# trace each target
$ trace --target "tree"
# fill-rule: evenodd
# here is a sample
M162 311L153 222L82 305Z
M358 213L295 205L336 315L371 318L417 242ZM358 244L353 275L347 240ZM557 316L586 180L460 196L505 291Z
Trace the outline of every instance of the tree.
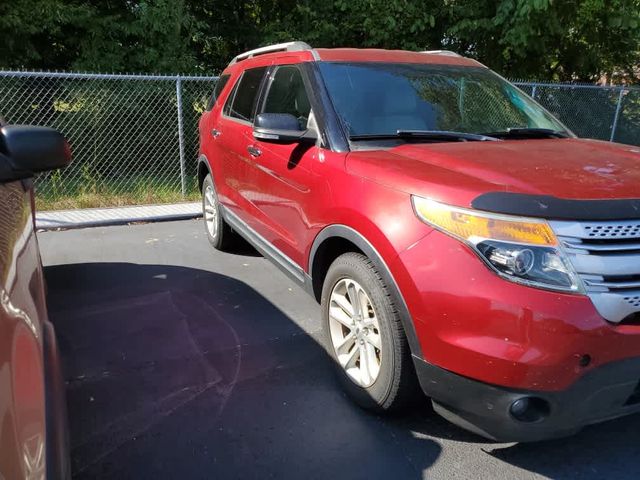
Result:
M308 40L315 45L424 49L447 48L475 58L502 73L514 77L559 80L595 81L606 75L624 72L628 78L637 78L637 67L640 63L640 0L424 0L418 1L396 0L335 0L327 2L301 2L279 10L266 27L266 41L295 38Z
M266 39L270 41L285 40L292 37L306 40L312 44L329 47L350 46L388 48L418 50L440 45L441 32L436 27L436 13L442 2L436 1L384 0L336 0L332 2L308 2L296 3L283 14L269 23L266 28Z
M606 74L610 76L615 72L623 72L637 80L638 72L633 71L640 62L640 0L557 0L473 0L463 2L453 1L449 2L447 41L454 48L477 58L497 70L512 76L558 80L596 81Z
M183 0L144 0L136 2L121 0L108 2L96 1L93 6L94 14L86 26L89 34L82 43L79 54L73 63L75 69L103 71L107 70L145 72L192 72L196 65L196 56L192 36L196 26L195 19L190 13Z
M16 68L25 67L30 68L49 69L68 68L79 54L78 31L77 26L82 24L91 16L91 9L81 3L68 0L15 0L10 2L0 2L0 61L3 67Z
M0 57L6 68L72 69L99 71L125 71L148 72L194 71L196 67L196 53L193 40L195 21L182 0L145 0L134 2L127 0L16 0L0 4Z
M303 0L14 0L0 4L0 64L9 68L78 69L105 71L172 72L218 72L239 52L278 41L303 40L315 46L333 47L338 46L396 48L416 50L447 48L473 57L504 75L529 79L594 81L604 78L638 81L640 58L640 0L330 0L319 2Z

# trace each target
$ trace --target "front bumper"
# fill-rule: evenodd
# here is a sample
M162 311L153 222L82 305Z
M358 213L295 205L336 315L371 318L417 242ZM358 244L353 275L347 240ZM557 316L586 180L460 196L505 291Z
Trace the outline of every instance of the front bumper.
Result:
M509 442L529 442L571 435L588 425L635 413L640 412L640 357L624 360L601 366L588 372L566 390L558 391L538 391L511 389L484 383L455 374L414 357L414 362L422 389L432 400L435 411L456 425L493 440ZM545 416L534 421L520 421L511 412L512 404L519 399L532 397L541 400L541 404L549 406Z
M484 383L519 390L563 392L586 374L605 365L640 356L640 325L617 325L608 323L602 318L587 295L556 292L533 288L508 281L495 274L464 244L442 233L435 231L398 256L392 264L392 271L411 315L424 360L461 376Z

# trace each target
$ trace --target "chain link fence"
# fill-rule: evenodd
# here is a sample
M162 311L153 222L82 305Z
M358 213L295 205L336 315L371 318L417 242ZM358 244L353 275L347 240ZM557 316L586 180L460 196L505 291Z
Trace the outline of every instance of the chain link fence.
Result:
M217 77L199 77L13 72L0 72L0 114L8 123L50 126L64 133L71 143L74 162L67 169L41 174L35 181L39 208L81 208L100 206L177 202L198 197L195 183L198 146L197 122L211 94Z
M51 126L63 132L73 146L74 162L65 170L41 174L36 181L38 208L49 209L176 202L197 198L196 174L198 146L197 124L218 77L116 75L0 71L0 113L9 123ZM586 85L514 82L552 112L579 136L640 145L640 89L628 87L606 87Z
M640 145L640 88L621 86L608 86L522 82L513 82L551 112L579 137L590 138L635 145Z

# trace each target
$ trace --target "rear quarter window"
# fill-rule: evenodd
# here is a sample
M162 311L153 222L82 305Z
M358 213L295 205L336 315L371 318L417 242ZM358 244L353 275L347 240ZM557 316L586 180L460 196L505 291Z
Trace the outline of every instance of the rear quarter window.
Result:
M228 82L231 75L223 75L219 77L218 81L217 81L212 94L210 97L206 110L209 111L213 108L220 94Z

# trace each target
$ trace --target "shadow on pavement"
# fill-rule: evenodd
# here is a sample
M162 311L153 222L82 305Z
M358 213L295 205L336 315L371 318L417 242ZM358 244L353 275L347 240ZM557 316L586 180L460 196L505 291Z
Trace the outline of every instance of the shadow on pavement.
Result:
M64 361L70 421L73 465L76 478L417 478L437 460L442 449L436 441L415 436L402 419L383 420L354 406L341 392L333 376L329 357L317 342L263 296L241 281L208 271L184 267L122 263L89 263L46 267L50 316L56 327Z
M402 416L380 418L358 409L343 395L333 375L331 361L317 341L252 287L231 277L194 268L126 263L89 263L46 267L50 316L56 327L65 364L74 472L77 478L368 478L419 478L446 454L446 465L451 465L451 474L469 478L477 469L478 478L506 478L505 465L557 479L638 478L640 471L638 436L640 415L593 426L574 437L534 444L492 444L443 420L432 412L427 402Z
M496 458L513 465L555 479L592 479L613 478L620 479L627 478L640 479L640 444L639 440L640 424L640 415L635 415L588 427L578 434L572 437L530 444L518 444L508 447L494 449L490 454Z

